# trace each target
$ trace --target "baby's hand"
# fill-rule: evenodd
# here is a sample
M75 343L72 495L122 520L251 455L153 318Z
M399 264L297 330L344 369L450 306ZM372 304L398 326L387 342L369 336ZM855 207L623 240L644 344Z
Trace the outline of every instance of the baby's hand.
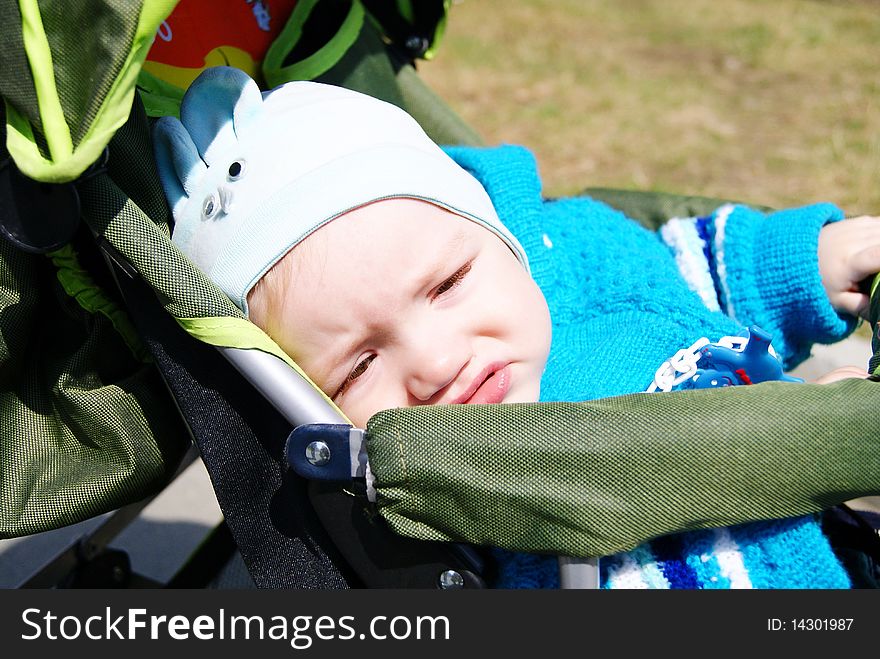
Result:
M832 305L836 310L867 319L870 302L869 296L859 289L860 282L880 271L880 217L863 216L825 225L819 234L818 253L819 269L824 288Z
M842 380L851 378L866 379L870 374L863 369L855 366L845 366L834 370L819 377L812 382L816 384L828 384Z

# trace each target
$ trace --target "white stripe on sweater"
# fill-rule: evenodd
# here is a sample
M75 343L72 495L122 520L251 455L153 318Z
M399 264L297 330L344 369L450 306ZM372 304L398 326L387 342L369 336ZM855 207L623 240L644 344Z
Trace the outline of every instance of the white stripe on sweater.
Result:
M726 314L733 319L736 320L734 309L727 280L727 275L725 259L725 235L726 223L729 217L735 208L733 205L728 204L723 206L716 212L715 221L715 248L716 270L723 294Z
M726 528L715 529L714 552L723 576L730 580L730 589L751 589L752 585L741 553L737 543Z
M720 310L714 283L704 251L704 241L698 234L695 218L672 218L663 225L660 231L662 239L673 250L676 263L681 274L690 289L698 294L706 307L713 312Z

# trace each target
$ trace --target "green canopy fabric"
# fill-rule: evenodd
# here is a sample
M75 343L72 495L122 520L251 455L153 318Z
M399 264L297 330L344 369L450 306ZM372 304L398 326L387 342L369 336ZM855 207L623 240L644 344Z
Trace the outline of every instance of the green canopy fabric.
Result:
M73 3L62 0L1 0L0 13L4 22L3 41L0 45L0 94L5 102L7 147L18 168L32 179L49 182L72 181L97 160L117 129L126 121L130 110L138 74L148 52L158 26L174 7L176 0L105 0L101 2Z
M140 72L159 26L181 0L97 0L86 3L63 0L0 0L0 15L5 26L0 40L0 95L5 103L7 149L20 170L34 180L59 183L74 180L98 159L116 131L126 122L139 80L144 83L152 97L147 107L161 107L165 113L173 112L183 92ZM263 69L270 87L292 79L314 79L328 72L358 41L367 24L407 51L407 38L418 34L425 43L413 55L432 57L443 33L450 1L371 0L368 13L360 0L343 3L326 0L299 0L304 10L296 13L268 53ZM291 50L303 33L305 20L314 7L328 6L332 12L346 3L348 14L337 34L329 35L327 46L301 61L290 61Z
M588 402L422 407L382 411L369 420L367 449L376 480L378 510L397 533L425 540L452 540L494 545L512 550L588 557L606 555L629 549L663 534L816 512L860 496L880 493L880 444L877 427L880 386L873 381L846 380L828 386L769 382L753 386L659 394L638 394Z
M26 535L71 524L139 500L160 490L174 473L190 443L189 432L130 321L91 234L152 287L167 312L192 336L210 345L258 350L274 355L300 373L298 366L265 334L246 320L230 300L171 244L168 207L154 166L147 115L137 90L139 72L158 24L173 10L177 0L102 0L85 4L55 0L0 0L0 15L6 24L0 45L0 92L5 112L6 147L0 147L0 164L18 169L33 180L76 187L84 226L71 243L45 255L24 252L3 238L0 243L0 538ZM414 115L428 115L427 127L439 141L473 141L479 138L420 83L411 66L393 66L381 33L361 10L356 33L321 79L364 91L407 107ZM110 155L105 168L84 175L108 146Z

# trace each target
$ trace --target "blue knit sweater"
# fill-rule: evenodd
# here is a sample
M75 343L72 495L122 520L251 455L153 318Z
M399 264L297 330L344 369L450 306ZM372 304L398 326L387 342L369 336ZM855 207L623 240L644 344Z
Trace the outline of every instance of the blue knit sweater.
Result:
M672 221L662 232L651 232L605 204L585 197L544 201L534 157L522 147L506 146L486 149L451 147L446 151L485 186L503 223L513 232L526 250L532 275L546 297L552 318L553 340L542 384L542 400L577 401L644 391L663 362L704 335L711 341L737 334L752 323L771 333L773 345L788 370L807 357L812 343L842 340L855 326L855 320L840 317L830 305L822 286L817 263L818 233L823 224L843 218L838 208L825 203L763 215L745 206L726 206L707 218ZM604 587L710 588L749 587L772 588L845 588L851 584L813 516L673 535L601 561ZM556 559L497 551L500 567L499 587L553 587L557 585Z

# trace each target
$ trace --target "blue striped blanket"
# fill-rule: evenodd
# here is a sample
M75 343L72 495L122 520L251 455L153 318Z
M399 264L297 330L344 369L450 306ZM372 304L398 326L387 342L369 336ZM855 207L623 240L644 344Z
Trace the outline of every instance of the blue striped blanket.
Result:
M759 522L724 528L697 531L661 537L629 551L600 559L601 584L604 589L843 589L851 588L851 581L823 533L816 515ZM559 586L557 558L494 550L500 570L495 585L500 588L555 588Z

